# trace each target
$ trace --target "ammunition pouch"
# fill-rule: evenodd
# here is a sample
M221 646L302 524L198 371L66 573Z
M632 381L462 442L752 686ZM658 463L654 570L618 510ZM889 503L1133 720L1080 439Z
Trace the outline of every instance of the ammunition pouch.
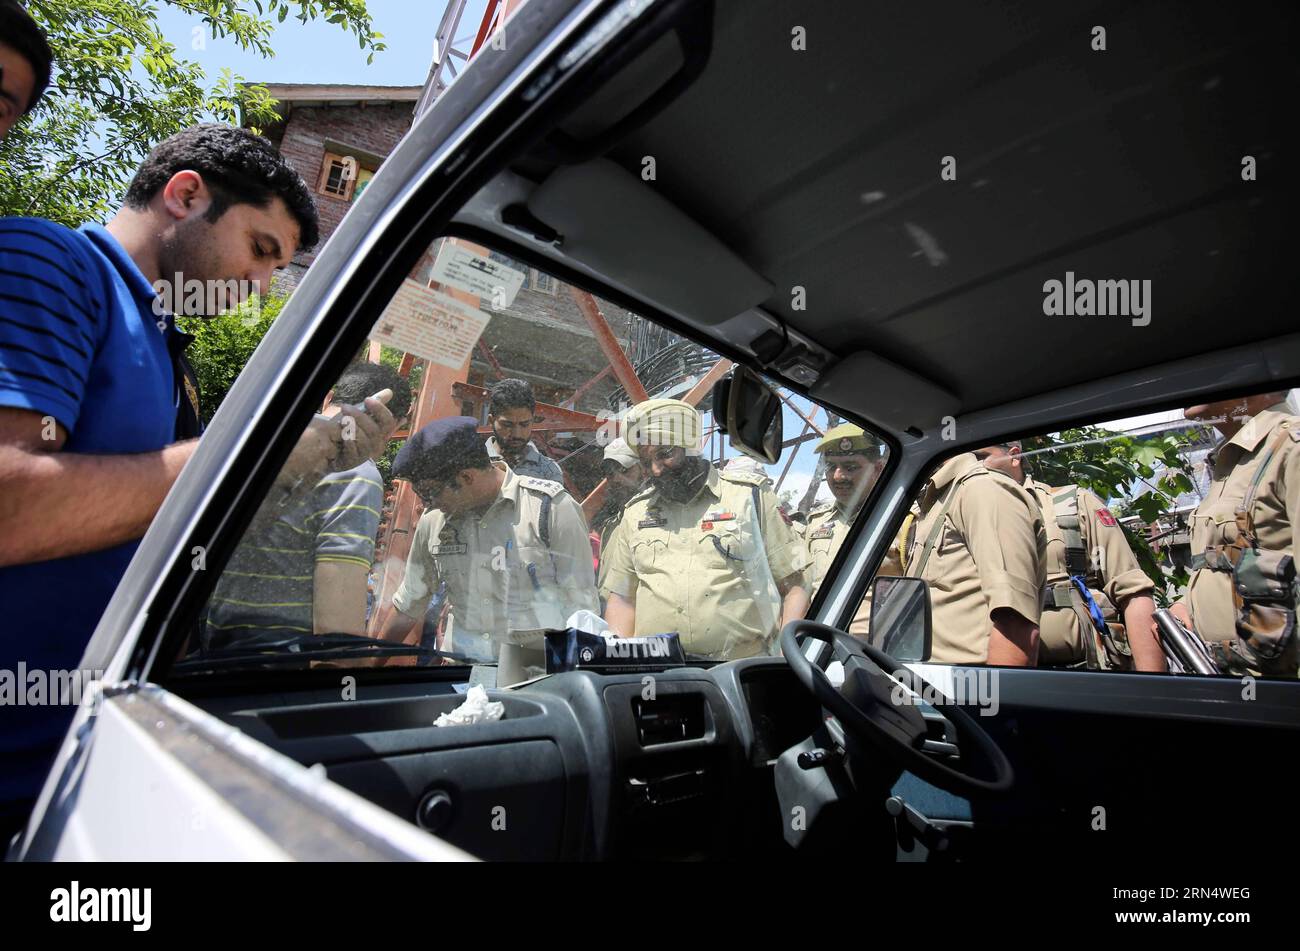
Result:
M1256 658L1258 670L1267 671L1277 661L1290 653L1296 639L1296 588L1294 563L1291 554L1250 548L1243 551L1233 570L1233 588L1236 628L1242 654L1249 660Z
M1125 626L1121 623L1108 621L1106 625L1109 633L1101 639L1105 652L1106 669L1132 670L1134 666L1131 650L1128 640Z
M1240 656L1247 666L1263 673L1295 677L1297 668L1296 610L1297 606L1296 570L1292 556L1286 551L1261 550L1255 529L1252 505L1274 454L1288 439L1287 425L1282 428L1270 442L1257 467L1255 475L1235 516L1237 537L1233 543L1207 550L1207 557L1213 552L1231 565L1236 642L1221 645L1226 652Z

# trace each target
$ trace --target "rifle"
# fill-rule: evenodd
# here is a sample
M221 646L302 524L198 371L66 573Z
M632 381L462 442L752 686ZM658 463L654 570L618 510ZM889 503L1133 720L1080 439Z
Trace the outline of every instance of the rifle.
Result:
M1199 636L1189 631L1166 609L1158 609L1153 614L1159 633L1159 639L1171 673L1195 673L1207 675L1218 675L1222 673L1205 643Z

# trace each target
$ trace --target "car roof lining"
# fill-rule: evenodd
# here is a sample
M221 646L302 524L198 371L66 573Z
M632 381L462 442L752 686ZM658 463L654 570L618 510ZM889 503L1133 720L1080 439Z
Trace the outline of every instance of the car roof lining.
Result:
M711 242L728 249L773 290L724 318L696 268L673 264L679 231L633 229L642 247L666 246L651 268L627 267L628 238L615 214L596 220L573 254L501 225L490 186L463 218L661 309L702 335L752 354L751 343L776 322L836 359L809 392L898 436L937 429L943 417L982 418L1042 393L1116 391L1113 381L1158 364L1161 377L1188 393L1180 366L1217 367L1222 379L1239 357L1212 358L1243 344L1272 348L1293 329L1288 302L1290 187L1274 163L1288 119L1281 98L1258 95L1262 84L1296 79L1294 58L1261 55L1286 43L1278 28L1285 4L1263 4L1259 17L1223 20L1220 6L1196 0L1183 6L1175 29L1160 4L1050 9L1029 2L955 9L938 22L923 10L809 9L801 21L818 55L802 61L791 51L788 9L777 0L716 0L711 56L702 74L657 115L629 133L608 153L638 187L677 208ZM1045 281L1065 279L1067 271L1089 279L1150 280L1151 322L1145 326L1124 317L1048 318L1043 309ZM601 108L612 122L627 109L627 96L597 93L582 120L594 128ZM1087 59L1090 24L1107 22L1112 40L1104 59ZM1289 355L1246 364L1272 380L1296 371ZM662 77L667 35L632 65ZM1238 158L1250 149L1267 168L1249 185L1240 181ZM604 240L623 246L619 262L583 258ZM957 181L940 180L938 157L957 152ZM525 158L517 167L542 181L553 171ZM529 202L534 186L515 175L515 201ZM654 181L635 175L647 155L657 160ZM807 307L794 304L794 287L806 290Z

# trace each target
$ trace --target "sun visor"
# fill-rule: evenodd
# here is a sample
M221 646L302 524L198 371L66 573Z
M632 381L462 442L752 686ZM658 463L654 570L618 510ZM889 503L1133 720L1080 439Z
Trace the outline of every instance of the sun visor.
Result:
M927 432L940 424L944 417L958 415L962 404L957 396L936 384L873 353L860 351L848 355L833 365L810 391L812 397L856 412L864 417L897 431L913 427Z
M622 284L668 312L706 324L720 323L766 300L773 287L705 229L656 192L653 186L608 160L600 159L558 169L533 192L526 205L530 213L563 236L562 254L616 284Z

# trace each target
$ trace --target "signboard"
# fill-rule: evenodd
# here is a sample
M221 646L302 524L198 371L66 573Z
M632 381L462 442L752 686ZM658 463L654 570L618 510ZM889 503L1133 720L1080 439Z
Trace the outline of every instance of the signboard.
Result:
M493 309L501 310L511 306L524 281L524 273L503 263L478 255L466 248L449 242L443 243L434 264L431 275L433 280L476 295L488 302Z
M465 364L488 323L490 315L408 278L389 303L370 335L372 339L452 369L458 369Z

